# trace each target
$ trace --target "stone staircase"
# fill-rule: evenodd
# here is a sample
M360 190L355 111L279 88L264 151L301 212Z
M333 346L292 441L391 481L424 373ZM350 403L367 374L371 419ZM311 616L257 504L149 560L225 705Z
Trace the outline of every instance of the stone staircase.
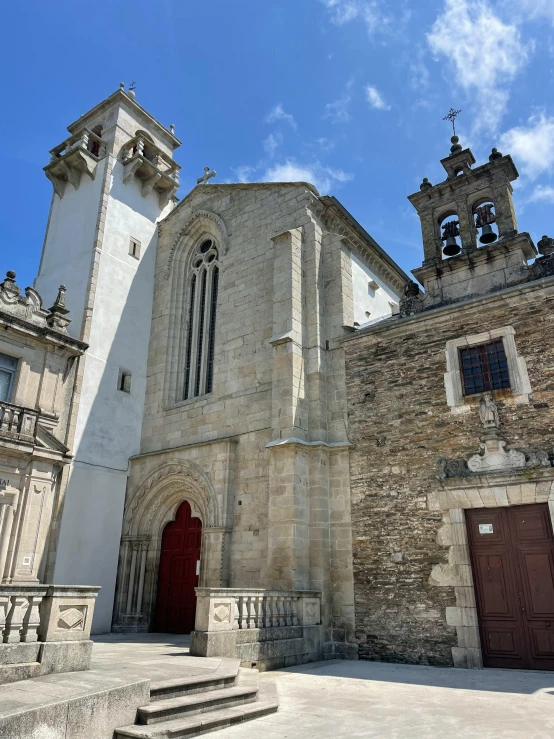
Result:
M238 659L236 667L205 676L195 676L152 682L150 688L150 703L138 708L135 724L116 729L113 739L172 739L196 736L273 713L278 710L278 700L275 686L271 683L260 686L258 670L239 668Z

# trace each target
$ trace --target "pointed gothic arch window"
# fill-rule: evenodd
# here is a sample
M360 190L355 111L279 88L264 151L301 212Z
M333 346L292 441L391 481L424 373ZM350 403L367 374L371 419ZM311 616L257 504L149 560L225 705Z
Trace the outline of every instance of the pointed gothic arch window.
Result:
M183 396L185 400L212 392L214 360L216 315L219 280L219 257L217 244L212 237L204 237L198 241L191 258L188 277L187 324L185 347L185 371Z

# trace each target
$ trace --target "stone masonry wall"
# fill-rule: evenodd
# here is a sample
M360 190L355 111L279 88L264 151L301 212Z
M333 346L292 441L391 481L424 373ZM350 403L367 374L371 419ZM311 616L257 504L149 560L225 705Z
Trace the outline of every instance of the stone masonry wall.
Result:
M355 446L351 453L351 470L356 632L360 658L441 665L452 665L451 647L457 646L456 629L446 624L445 607L456 605L453 587L438 587L428 582L433 565L447 562L447 548L436 542L443 513L428 508L427 496L437 489L437 462L440 458L465 459L479 451L480 423L475 399L464 401L472 407L456 414L447 404L443 376L446 370L445 345L448 340L513 325L518 354L526 360L532 391L529 404L515 405L509 391L494 391L508 448L552 451L554 411L554 345L551 339L554 326L554 287L551 279L539 285L509 291L492 297L379 327L345 342L350 438Z

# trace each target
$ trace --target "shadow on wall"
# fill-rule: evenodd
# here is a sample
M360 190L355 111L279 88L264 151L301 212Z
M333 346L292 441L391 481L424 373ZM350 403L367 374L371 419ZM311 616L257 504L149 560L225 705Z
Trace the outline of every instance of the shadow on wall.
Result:
M58 550L54 571L55 581L67 584L94 584L102 587L96 603L93 633L110 632L123 515L129 457L139 452L146 384L147 355L151 321L157 234L154 224L159 212L156 192L142 199L139 183L122 183L120 176L113 176L108 224L114 238L104 242L94 309L94 320L90 341L92 348L85 357L86 382L81 395L81 416L88 409L88 416L78 424L76 443L73 450L75 462L71 472L63 511ZM130 236L142 236L142 251L140 259L135 261L127 252ZM130 373L130 380L123 390L122 373ZM148 244L143 234L151 228L153 232ZM131 267L117 269L127 261Z
M472 670L456 668L434 667L415 665L395 664L362 660L356 661L337 661L336 660L286 668L283 672L304 674L316 677L336 677L381 682L434 687L457 690L466 690L522 694L547 693L554 696L554 672L492 669Z

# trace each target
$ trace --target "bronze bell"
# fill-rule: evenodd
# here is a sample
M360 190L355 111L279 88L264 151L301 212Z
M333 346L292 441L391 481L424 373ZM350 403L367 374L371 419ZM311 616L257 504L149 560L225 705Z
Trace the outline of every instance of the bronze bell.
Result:
M457 242L455 236L449 236L446 240L445 245L443 249L444 256L449 257L458 255L461 251L461 248Z
M490 244L495 242L498 238L497 234L493 231L492 227L489 223L485 223L482 227L481 235L478 241L483 244Z

